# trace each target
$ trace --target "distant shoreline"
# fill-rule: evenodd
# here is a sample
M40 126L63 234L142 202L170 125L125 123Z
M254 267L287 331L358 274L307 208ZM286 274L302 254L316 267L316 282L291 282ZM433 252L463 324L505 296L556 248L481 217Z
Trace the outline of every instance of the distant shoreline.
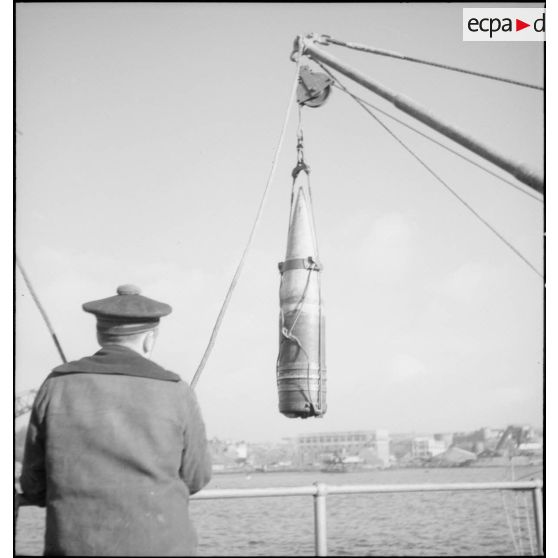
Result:
M359 468L348 471L332 471L326 473L328 474L344 474L352 472L387 472L401 470L434 470L473 468L498 468L507 467L508 463L495 462L493 463L473 463L462 466L456 465L452 466L428 465L424 465L396 466L380 468ZM300 468L278 469L260 470L262 469L244 469L214 470L212 475L260 475L282 473L314 473L325 472L317 467L315 468ZM543 463L542 458L540 461L525 463L513 463L514 468L542 467Z

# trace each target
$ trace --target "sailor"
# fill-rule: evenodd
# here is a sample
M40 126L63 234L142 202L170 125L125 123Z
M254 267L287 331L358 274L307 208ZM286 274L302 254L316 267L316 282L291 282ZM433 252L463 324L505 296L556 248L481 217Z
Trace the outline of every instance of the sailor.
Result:
M210 481L211 467L204 424L193 390L175 374L164 369L150 360L157 335L160 318L172 312L170 306L141 295L139 289L131 284L118 287L116 296L85 303L82 309L95 315L97 320L97 339L102 348L94 355L56 367L39 389L32 411L26 441L21 480L24 502L46 507L45 555L190 556L196 553L197 537L188 515L189 496L203 488Z

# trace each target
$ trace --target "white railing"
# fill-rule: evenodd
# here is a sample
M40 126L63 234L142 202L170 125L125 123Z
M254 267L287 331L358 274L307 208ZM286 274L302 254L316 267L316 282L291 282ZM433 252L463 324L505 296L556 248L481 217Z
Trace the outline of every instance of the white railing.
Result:
M314 500L315 556L327 556L327 512L326 503L328 495L386 493L427 492L508 490L515 491L531 491L532 495L533 510L536 529L538 555L543 555L543 522L542 481L538 480L531 481L440 484L351 485L328 485L321 483L315 483L309 486L242 489L211 489L202 491L192 496L192 500L276 497L301 496L305 495L312 496Z

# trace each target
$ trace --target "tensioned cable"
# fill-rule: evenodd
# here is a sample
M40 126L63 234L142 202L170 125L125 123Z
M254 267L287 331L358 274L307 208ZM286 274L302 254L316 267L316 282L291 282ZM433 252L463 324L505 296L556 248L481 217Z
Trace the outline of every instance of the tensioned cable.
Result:
M515 518L517 527L518 539L518 543L520 555L524 555L523 538L523 530L521 521L520 512L518 501L519 494L516 492L513 494L514 500Z
M541 469L534 472L529 473L516 478L516 480L520 480L524 479L528 477L532 477L540 472L544 471Z
M59 354L63 362L66 363L67 361L57 336L48 316L37 295L29 278L22 265L18 257L16 255L16 264L33 299L50 333Z
M516 555L520 555L519 547L517 539L520 535L516 534L511 515L507 505L505 496L504 491L500 491L501 500L503 505L505 515L510 534L510 536L514 549ZM508 469L506 469L504 473L504 480L508 480ZM511 480L514 480L514 474L512 469L511 474ZM514 496L510 495L512 497Z
M216 338L233 293L243 268L246 257L250 247L257 227L260 220L268 193L275 174L279 155L283 145L286 129L288 124L298 85L301 60L302 47L303 43L300 41L297 64L286 113L275 152L265 188L257 211L256 217L249 235L247 243L242 254L220 310L202 359L191 382L191 387L194 388L199 380L215 343Z
M528 507L527 502L527 495L524 491L521 495L523 503L523 507L525 519L527 527L530 555L533 556L535 555L534 539L531 524L531 518Z
M518 545L516 541L515 532L510 516L509 512L505 498L504 492L500 490L500 494L506 520L508 527L511 541L515 551L516 555L519 555L519 550Z
M498 81L528 88L540 90L544 90L544 87L524 82L490 74L474 71L458 67L403 55L396 52L387 50L370 47L354 43L350 43L334 39L328 36L321 37L329 43L368 53L394 58L407 61L431 66L447 70Z
M460 196L437 174L410 148L377 116L353 94L323 65L318 61L316 61L339 85L343 91L349 95L369 114L413 157L433 176L477 218L481 222L489 229L510 249L534 271L538 275L542 278L543 276L529 260L524 256L487 221L471 206Z
M423 132L417 128L394 116L359 96L355 95L359 100L361 102L411 130L428 140L466 161L496 178L506 183L526 195L542 203L544 201L536 195L530 192L525 190L520 186L507 179L463 154L455 150ZM336 84L333 85L341 90L343 89Z
M513 494L515 516L518 538L517 536L519 551L519 555L525 555L523 544L523 528L521 519L521 511L519 506L519 502L520 494L515 490ZM513 481L517 480L516 477L513 459L513 455L510 454L509 460L510 462L510 466L511 480ZM530 520L527 516L527 522Z

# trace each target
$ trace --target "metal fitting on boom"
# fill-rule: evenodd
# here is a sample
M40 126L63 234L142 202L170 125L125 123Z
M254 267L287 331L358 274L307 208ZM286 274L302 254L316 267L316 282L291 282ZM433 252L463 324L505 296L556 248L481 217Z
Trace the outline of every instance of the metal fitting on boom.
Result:
M300 66L299 85L297 91L297 100L300 105L314 108L322 106L330 95L331 89L332 79L324 73L318 73L314 72L307 66Z
M301 130L297 136L297 164L293 170L292 175L294 180L303 169L306 173L310 173L310 167L304 162L304 157L303 134Z

